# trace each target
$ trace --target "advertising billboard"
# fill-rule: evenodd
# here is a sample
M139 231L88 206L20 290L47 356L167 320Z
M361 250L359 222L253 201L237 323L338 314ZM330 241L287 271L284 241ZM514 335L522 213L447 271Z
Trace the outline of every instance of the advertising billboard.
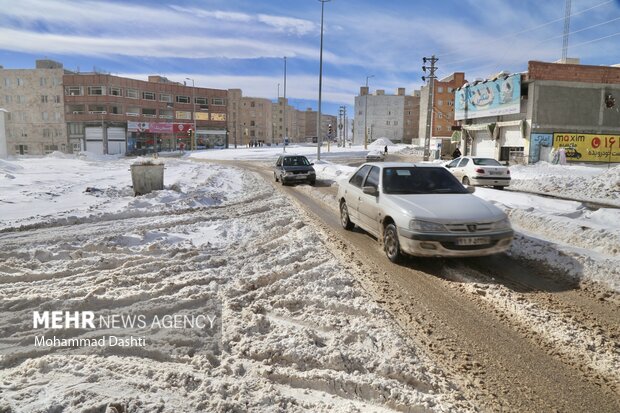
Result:
M553 148L556 150L564 148L566 156L566 160L570 162L620 162L620 135L581 134L565 133L554 133L553 138Z
M521 77L519 73L503 78L499 78L495 80L489 80L473 85L463 87L455 91L455 120L459 120L502 115L520 113L520 107Z

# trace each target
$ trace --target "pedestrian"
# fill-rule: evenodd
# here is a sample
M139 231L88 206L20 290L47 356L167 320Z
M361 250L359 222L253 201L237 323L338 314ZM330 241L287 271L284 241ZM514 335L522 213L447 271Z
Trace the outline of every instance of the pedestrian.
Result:
M384 148L384 153L387 154L388 152L388 147L386 144Z
M459 158L462 155L459 148L457 147L452 154L452 158L455 159Z

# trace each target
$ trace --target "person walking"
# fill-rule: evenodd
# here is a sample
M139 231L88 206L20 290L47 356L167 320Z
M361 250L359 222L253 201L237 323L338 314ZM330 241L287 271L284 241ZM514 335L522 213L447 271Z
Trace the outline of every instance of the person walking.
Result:
M459 148L457 147L452 154L453 159L457 159L457 158L461 157L462 154L461 153Z

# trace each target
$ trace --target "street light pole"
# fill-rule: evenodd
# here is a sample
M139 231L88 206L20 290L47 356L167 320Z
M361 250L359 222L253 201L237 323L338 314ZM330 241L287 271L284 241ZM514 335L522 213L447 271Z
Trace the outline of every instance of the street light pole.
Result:
M368 142L367 123L367 102L369 94L368 83L369 78L371 78L375 76L373 75L370 75L366 76L366 84L365 82L366 88L365 102L364 119L364 149L367 149Z
M192 141L190 143L193 151L194 150L196 149L196 134L197 130L196 117L196 109L195 88L195 84L194 79L188 78L185 79L187 80L191 80L192 82L192 91L193 107L193 111L192 115L194 131L191 137Z
M287 131L286 106L287 108L286 93L286 56L284 56L284 98L283 119L284 125L283 130L284 128L283 143L283 153L287 152L286 151Z
M324 3L331 0L319 0L321 3L321 18L320 41L320 59L319 82L318 112L317 119L317 160L320 160L321 148L322 143L321 128L321 108L322 86L322 71L323 49L323 32L324 10Z

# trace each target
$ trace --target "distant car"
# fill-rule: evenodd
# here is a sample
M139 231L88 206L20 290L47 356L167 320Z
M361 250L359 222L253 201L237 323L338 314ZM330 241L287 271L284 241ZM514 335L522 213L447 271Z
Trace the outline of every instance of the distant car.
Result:
M385 156L384 152L376 150L374 150L367 153L366 157L366 161L368 162L372 162L383 161L385 157Z
M490 158L470 156L462 156L448 163L445 167L449 169L452 174L460 180L463 185L484 186L490 186L501 190L510 185L511 179L509 168L499 163L497 160Z
M350 230L356 225L382 241L386 255L391 261L396 262L405 254L415 256L467 257L488 255L506 251L511 246L513 231L506 214L491 203L471 194L475 188L466 188L442 166L437 165L388 162L390 163L367 163L358 168L349 180L340 183L337 198L339 205L341 225Z
M312 165L305 156L295 155L283 155L278 158L274 168L274 178L276 182L280 182L284 185L299 182L306 182L313 186L316 181L316 173Z

